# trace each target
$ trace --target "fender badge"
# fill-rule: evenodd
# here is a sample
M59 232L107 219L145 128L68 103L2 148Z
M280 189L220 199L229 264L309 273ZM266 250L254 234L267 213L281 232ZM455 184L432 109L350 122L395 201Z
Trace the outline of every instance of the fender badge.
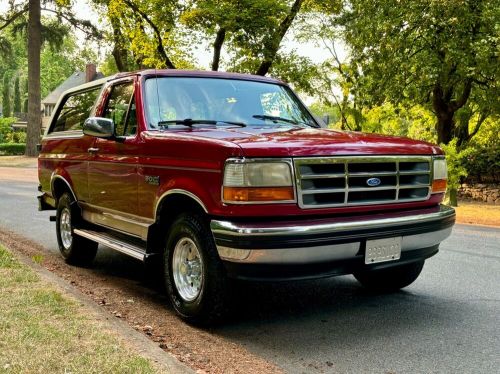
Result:
M152 176L146 175L145 178L145 182L151 185L153 185L158 186L160 183L160 177L158 176Z

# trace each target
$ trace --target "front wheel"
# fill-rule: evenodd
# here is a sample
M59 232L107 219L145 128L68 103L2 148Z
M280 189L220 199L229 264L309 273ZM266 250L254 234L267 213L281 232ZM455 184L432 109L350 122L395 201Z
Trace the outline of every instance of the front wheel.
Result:
M69 193L64 193L58 200L56 216L56 232L59 250L67 263L74 265L85 266L89 266L96 256L98 244L92 241L74 234L75 222L77 221L78 215L74 205L74 201Z
M376 291L381 291L385 292L396 291L409 285L417 279L423 268L425 260L419 261L408 264L396 266L385 269L360 271L353 274L356 279L366 288Z
M215 322L221 319L225 313L228 286L224 267L218 255L213 238L207 224L201 215L193 214L182 214L175 221L171 227L167 240L164 256L164 266L165 282L168 295L177 313L186 320L192 323L207 324Z

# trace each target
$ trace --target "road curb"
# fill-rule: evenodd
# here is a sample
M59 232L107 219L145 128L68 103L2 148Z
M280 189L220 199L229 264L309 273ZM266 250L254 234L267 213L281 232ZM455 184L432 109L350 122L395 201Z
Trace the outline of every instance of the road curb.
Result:
M27 266L40 275L42 279L52 284L81 303L84 307L92 310L96 316L96 320L109 326L110 330L117 333L127 344L134 349L136 353L152 361L155 366L163 372L178 374L193 374L195 371L183 363L179 361L172 355L162 349L147 337L102 309L92 300L87 296L56 275L17 251L10 249L7 245L0 243L9 250L10 253L23 264Z

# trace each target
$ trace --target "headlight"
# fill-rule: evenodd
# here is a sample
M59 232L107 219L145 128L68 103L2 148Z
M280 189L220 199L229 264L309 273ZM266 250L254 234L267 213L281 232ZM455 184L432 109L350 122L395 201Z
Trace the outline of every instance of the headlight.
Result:
M250 203L255 202L259 203L274 202L293 202L295 200L291 168L290 163L284 161L264 160L229 160L225 165L223 185L223 201L227 203Z
M447 166L445 158L435 158L433 161L433 174L432 193L442 193L446 192L447 184Z

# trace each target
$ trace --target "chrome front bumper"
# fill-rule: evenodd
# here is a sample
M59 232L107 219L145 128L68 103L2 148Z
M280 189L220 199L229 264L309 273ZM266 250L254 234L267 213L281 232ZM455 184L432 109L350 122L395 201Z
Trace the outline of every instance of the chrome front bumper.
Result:
M402 258L405 252L415 254L418 249L436 248L432 254L437 253L437 245L450 235L455 219L455 209L445 206L394 213L381 213L365 216L294 221L254 223L211 220L211 227L220 257L226 262L243 264L284 265L316 264L355 259L363 256L366 240L402 236Z

